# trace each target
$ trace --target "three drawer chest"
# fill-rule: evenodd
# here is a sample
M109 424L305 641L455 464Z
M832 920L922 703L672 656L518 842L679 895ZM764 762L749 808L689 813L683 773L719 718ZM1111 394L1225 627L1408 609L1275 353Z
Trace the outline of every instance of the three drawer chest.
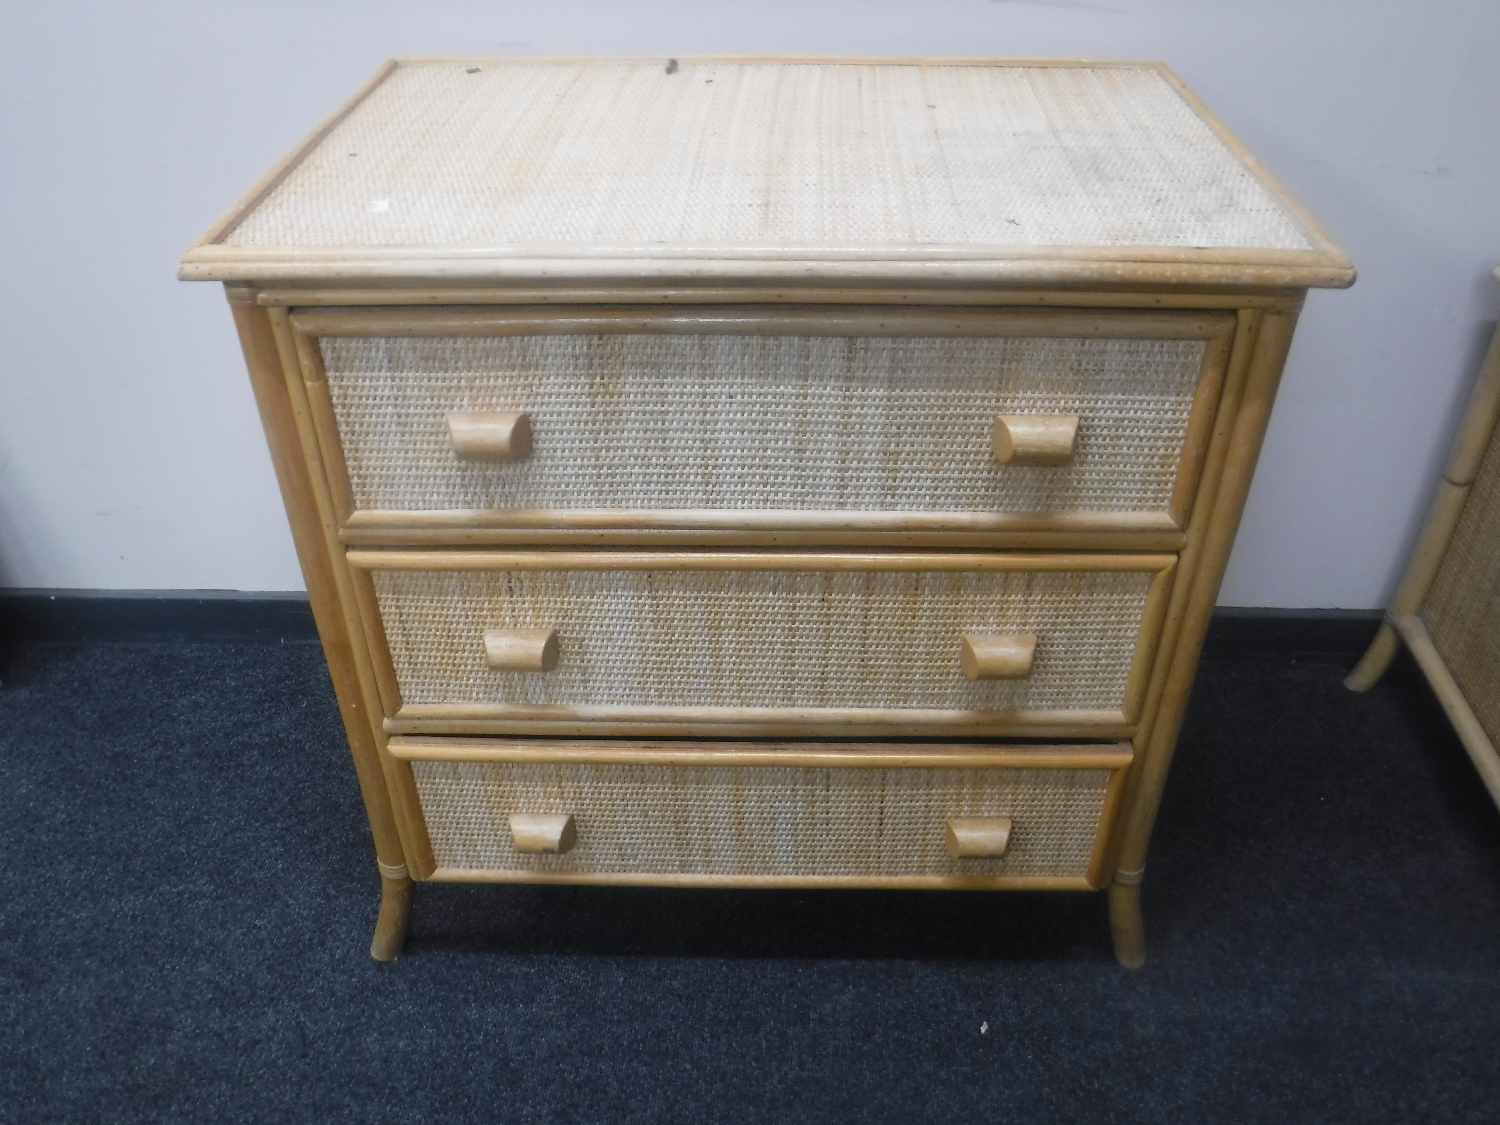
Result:
M186 253L179 275L226 285L356 765L384 889L371 953L388 961L402 951L415 882L442 880L782 887L1107 890L1117 957L1132 966L1145 958L1138 894L1151 828L1204 638L1305 289L1351 284L1349 261L1165 68L1144 63L666 58L613 60L430 60L388 63Z

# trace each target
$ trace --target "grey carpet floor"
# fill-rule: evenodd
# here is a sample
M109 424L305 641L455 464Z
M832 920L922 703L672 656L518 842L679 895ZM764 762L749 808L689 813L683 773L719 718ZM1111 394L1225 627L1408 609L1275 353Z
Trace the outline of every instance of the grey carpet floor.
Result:
M1492 1122L1500 1120L1500 818L1416 673L1404 663L1370 695L1347 694L1335 665L1258 659L1205 662L1165 800L1144 892L1151 961L1135 974L1115 966L1099 896L420 886L407 956L387 967L367 957L379 882L320 652L310 645L36 645L6 652L0 694L0 834L6 872L0 904L0 1120L11 1122L1015 1122Z

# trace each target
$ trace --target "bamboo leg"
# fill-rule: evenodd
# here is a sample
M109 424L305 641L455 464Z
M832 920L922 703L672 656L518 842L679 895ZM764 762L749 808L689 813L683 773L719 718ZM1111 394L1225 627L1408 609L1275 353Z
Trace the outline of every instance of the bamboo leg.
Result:
M1218 478L1207 524L1197 510L1180 565L1187 581L1175 592L1166 630L1178 639L1169 657L1160 659L1150 693L1156 699L1146 733L1137 735L1137 758L1126 799L1126 816L1116 856L1117 881L1138 884L1162 792L1195 676L1204 638L1245 501L1300 305L1291 304L1258 317L1260 322L1250 338L1235 347L1252 346L1237 408L1215 424L1229 426L1221 467L1205 476ZM1132 955L1144 957L1143 945L1136 947ZM1112 905L1119 896L1112 886Z
M1399 638L1390 623L1383 623L1374 639L1356 667L1344 680L1344 684L1350 691L1363 692L1371 688L1384 674L1393 660L1399 648Z
M1109 886L1109 907L1111 927L1116 957L1122 966L1133 969L1142 967L1146 959L1143 924L1140 903L1140 888L1138 884L1127 885L1115 883Z
M371 947L371 955L376 961L393 962L401 953L406 939L414 886L413 882L407 875L391 876L382 871L382 898Z
M371 952L377 960L393 960L402 948L413 889L374 731L359 682L353 644L342 611L331 554L323 531L312 480L299 446L294 408L288 393L286 376L269 315L255 304L254 290L248 287L228 286L226 292L239 334L300 561L369 820L383 883L382 905Z

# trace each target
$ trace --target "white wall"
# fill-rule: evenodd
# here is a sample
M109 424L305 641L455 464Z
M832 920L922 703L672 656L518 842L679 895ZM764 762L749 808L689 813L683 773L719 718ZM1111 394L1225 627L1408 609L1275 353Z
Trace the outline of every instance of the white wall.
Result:
M225 304L217 287L176 283L172 271L183 248L387 55L784 53L1165 59L1319 218L1354 259L1362 277L1353 290L1310 295L1222 599L1225 605L1376 607L1390 592L1500 300L1488 273L1500 260L1500 5L1488 0L1259 0L1003 0L678 2L505 4L487 0L212 3L168 0L128 4L8 4L0 20L0 586L284 590L301 583Z

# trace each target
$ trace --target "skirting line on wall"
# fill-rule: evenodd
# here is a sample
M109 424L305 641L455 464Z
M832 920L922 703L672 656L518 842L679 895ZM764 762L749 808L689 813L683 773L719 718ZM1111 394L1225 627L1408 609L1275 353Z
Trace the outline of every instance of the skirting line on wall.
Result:
M0 641L316 643L318 638L306 596L301 593L244 593L220 591L93 591L88 590L0 590ZM1335 610L1222 608L1216 610L1204 648L1207 657L1314 656L1354 660L1367 647L1381 620L1380 610Z

